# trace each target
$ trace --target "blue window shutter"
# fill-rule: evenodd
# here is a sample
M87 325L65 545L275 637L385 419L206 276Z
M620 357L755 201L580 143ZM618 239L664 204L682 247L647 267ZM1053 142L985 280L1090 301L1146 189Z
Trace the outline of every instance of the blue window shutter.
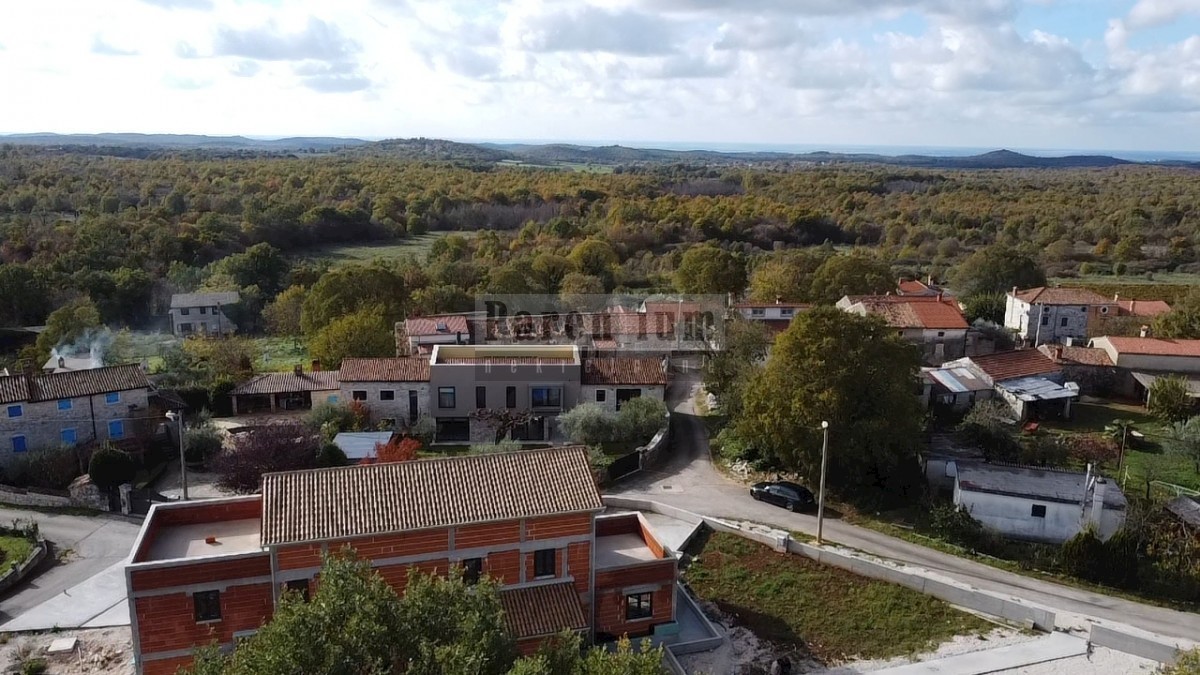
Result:
M25 436L14 436L12 439L12 446L13 452L23 452L27 451L27 444Z
M73 408L73 403L71 399L61 399L57 401L57 406L59 410L69 410Z
M124 426L122 420L111 420L108 424L109 437L113 439L120 439L124 437Z
M68 429L63 429L60 434L61 442L64 444L74 445L77 441L77 431L73 428Z

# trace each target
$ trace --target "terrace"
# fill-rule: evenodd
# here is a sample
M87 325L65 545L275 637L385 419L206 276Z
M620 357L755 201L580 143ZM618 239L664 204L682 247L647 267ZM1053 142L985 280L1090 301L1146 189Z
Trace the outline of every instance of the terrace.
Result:
M134 547L133 565L166 561L204 558L264 552L260 539L261 521L261 496L252 496L156 504L146 519Z

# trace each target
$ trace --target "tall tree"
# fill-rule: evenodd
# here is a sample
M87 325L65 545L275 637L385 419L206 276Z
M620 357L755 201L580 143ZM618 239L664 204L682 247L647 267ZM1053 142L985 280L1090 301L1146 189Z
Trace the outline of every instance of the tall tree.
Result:
M984 293L1005 293L1013 287L1025 288L1043 286L1046 282L1045 272L1034 258L1007 245L996 243L978 250L953 269L951 275L952 288L960 295L966 297Z
M47 319L46 328L38 336L36 343L38 366L48 358L52 349L72 344L84 337L86 333L96 330L102 327L100 314L95 304L87 296L72 301L51 313Z
M333 368L349 357L380 357L393 356L395 352L394 324L386 318L381 308L367 308L335 319L316 333L310 344L310 353L328 367Z
M911 479L924 417L914 391L920 364L917 350L897 336L879 317L861 317L826 306L799 315L776 341L766 366L745 386L744 411L735 424L740 435L787 469L795 471L814 483L819 478L822 441L821 421L830 422L829 485L847 495L866 497L859 488L897 493L908 487L906 480Z
M403 279L392 269L377 264L368 266L352 265L329 271L316 283L304 301L301 319L302 330L307 335L314 335L338 317L374 306L385 321L394 322L403 319L410 293Z
M811 296L814 301L820 302L833 303L847 295L868 295L884 293L895 289L897 281L887 263L872 256L857 251L848 255L836 255L825 261L814 273L812 283Z
M565 257L550 253L540 253L532 261L530 269L534 282L534 290L548 294L553 294L557 293L563 280L572 269L572 264Z
M263 310L263 318L267 328L271 334L278 336L295 336L300 334L303 303L309 291L303 286L293 285L278 294L275 299L266 305Z
M740 415L745 385L755 374L765 360L770 342L765 329L761 322L734 319L725 322L723 340L719 348L710 353L703 366L703 380L705 389L715 396L723 411L733 419Z
M1193 288L1177 303L1173 307L1171 311L1156 318L1153 324L1153 335L1157 337L1177 339L1200 339L1200 288Z
M826 260L827 256L817 248L812 250L792 250L775 253L754 267L749 279L748 299L755 302L807 302L812 300L812 280L817 270Z
M674 277L674 284L677 290L683 293L698 294L712 294L741 293L746 284L746 274L744 262L740 257L710 244L702 244L688 249L683 255Z

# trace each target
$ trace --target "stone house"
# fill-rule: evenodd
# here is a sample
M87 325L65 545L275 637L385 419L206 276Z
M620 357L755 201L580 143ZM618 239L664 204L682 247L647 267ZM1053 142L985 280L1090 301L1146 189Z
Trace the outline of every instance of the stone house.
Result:
M1052 287L1039 287L1022 290L1015 287L1006 295L1005 327L1016 332L1022 340L1035 347L1045 343L1065 342L1068 338L1084 341L1089 337L1089 323L1097 323L1102 317L1117 316L1118 308L1117 303L1087 289Z
M228 308L241 300L238 292L200 292L172 295L169 313L171 319L172 333L177 336L200 335L226 335L236 332L237 326L227 315Z
M879 316L905 340L917 346L922 356L922 362L928 365L938 365L967 355L967 340L970 327L956 301L940 296L882 296L851 298L847 295L837 305L845 311L863 316Z
M623 402L643 396L648 396L665 403L668 374L666 359L650 357L598 357L585 359L583 363L581 403L593 402L612 412L618 412Z
M0 377L0 456L3 462L31 451L96 441L117 441L146 436L163 421L150 409L150 399L154 389L139 366L131 364L56 373L30 373Z
M422 417L427 417L432 415L430 392L430 356L414 356L399 358L348 358L343 360L339 374L340 399L344 402L361 401L368 407L373 422L390 422L396 430L409 427Z

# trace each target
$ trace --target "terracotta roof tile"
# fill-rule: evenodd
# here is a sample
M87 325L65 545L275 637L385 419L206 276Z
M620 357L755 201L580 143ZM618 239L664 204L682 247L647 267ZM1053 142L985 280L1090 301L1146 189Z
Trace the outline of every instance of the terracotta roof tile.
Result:
M810 303L780 302L740 302L734 304L732 308L739 309L780 308L803 309L809 309L814 306Z
M667 373L662 360L657 358L617 357L613 358L593 358L584 360L583 364L582 385L621 385L628 384L665 385L667 381Z
M413 337L441 335L456 335L460 333L465 336L469 334L468 317L464 315L432 315L434 316L409 318L405 322L405 330L408 336Z
M505 620L514 637L520 639L555 634L565 629L580 630L587 628L588 624L583 612L578 593L571 582L565 582L539 586L501 590L500 598L505 614Z
M1042 345L1037 349L1056 363L1064 365L1079 365L1103 367L1113 367L1113 364L1105 349L1076 346L1050 345Z
M972 362L996 382L1031 376L1053 374L1061 372L1061 368L1049 358L1036 349L1021 350L1002 352L984 356L969 357Z
M1128 316L1155 317L1167 313L1171 311L1171 306L1166 302L1159 300L1120 300L1116 303L1119 308L1119 314Z
M562 448L266 474L263 480L262 544L267 546L334 539L558 514L596 512L603 508L584 446Z
M1114 302L1090 290L1079 288L1047 287L1036 287L1017 291L1015 297L1029 304L1052 305L1078 305L1082 306L1099 305L1110 305Z
M430 379L430 357L394 358L348 358L343 360L339 377L341 382L424 382Z
M867 313L880 316L892 327L910 329L967 329L969 325L960 309L953 302L865 301L859 303ZM907 300L912 300L910 296L903 296Z
M277 394L307 391L324 391L335 390L339 388L339 373L332 371L318 371L320 372L304 373L298 375L293 372L265 373L253 377L249 380L240 384L230 392L234 395L246 395Z
M1200 340L1180 340L1157 338L1123 337L1110 336L1106 338L1118 353L1160 356L1171 356L1200 357Z
M38 373L27 376L23 374L0 377L0 403L37 402L90 396L99 394L145 388L151 386L145 374L137 364L128 364L83 370L67 371L52 374Z

